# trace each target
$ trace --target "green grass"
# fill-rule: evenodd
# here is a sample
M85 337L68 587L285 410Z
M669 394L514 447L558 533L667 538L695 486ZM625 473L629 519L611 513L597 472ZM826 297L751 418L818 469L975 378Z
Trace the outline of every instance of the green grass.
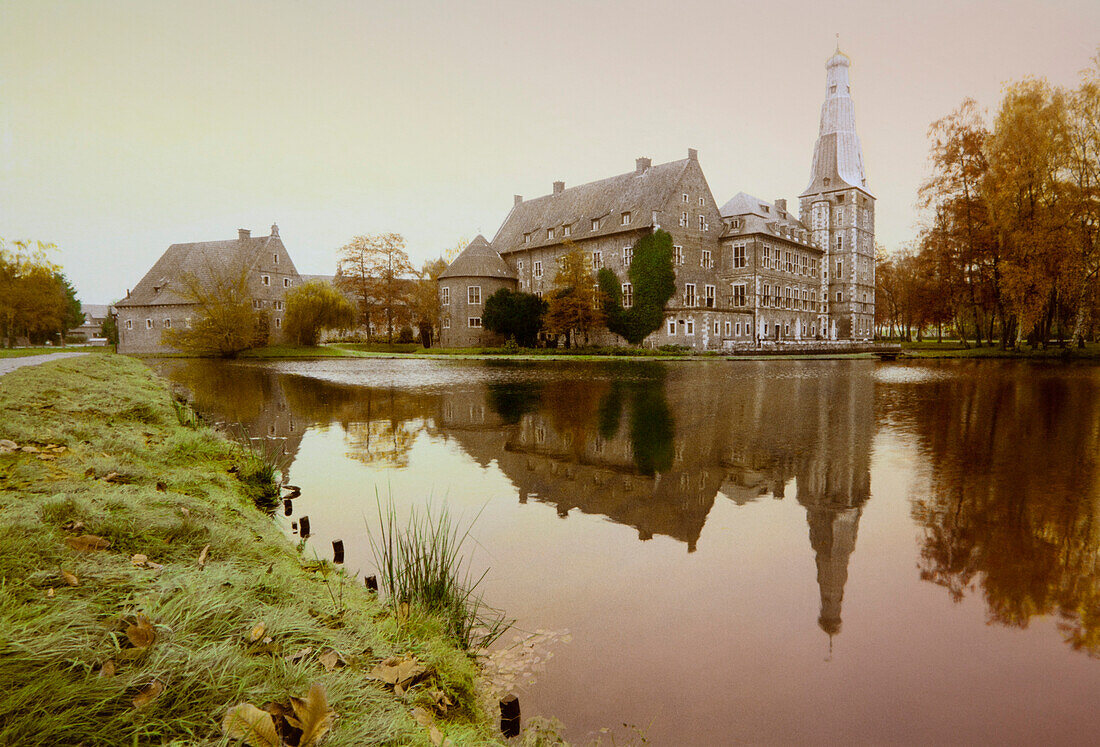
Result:
M313 682L322 682L338 718L326 745L429 744L428 732L409 715L416 703L430 707L432 689L444 690L457 704L439 726L457 744L494 742L493 727L477 693L477 666L450 638L447 621L414 604L409 617L400 622L370 593L331 564L305 561L275 523L258 509L237 474L252 456L179 412L165 386L140 363L124 356L85 356L18 370L0 379L0 436L28 446L64 445L65 452L0 454L0 735L0 744L47 745L59 744L224 743L218 726L228 707L245 700L257 704L304 695ZM390 655L413 655L430 667L430 679L399 696L366 676L377 661ZM156 630L156 642L145 651L131 647L125 631L139 613L146 616ZM79 554L65 540L86 533L110 540L109 549ZM140 689L155 679L165 685L164 693L140 709L131 702ZM316 657L330 647L348 664L329 673ZM249 632L261 621L272 641L249 642ZM136 567L130 558L138 552L163 568ZM308 646L314 652L293 664L284 657ZM114 676L98 676L108 660L116 667ZM80 585L68 586L61 572L75 574ZM123 482L106 482L109 472L118 472ZM205 569L197 560L207 546Z
M1021 350L1004 350L999 345L977 347L972 341L970 349L965 348L958 340L946 340L941 343L931 339L918 342L901 342L902 350L907 356L923 358L962 358L985 359L1039 359L1100 360L1100 343L1089 343L1081 350L1067 343L1065 349L1053 343L1044 349L1032 348L1026 345Z
M0 348L0 358L11 358L33 356L63 352L91 352L108 353L113 352L112 346L43 346L39 347L13 348L11 349L5 348Z

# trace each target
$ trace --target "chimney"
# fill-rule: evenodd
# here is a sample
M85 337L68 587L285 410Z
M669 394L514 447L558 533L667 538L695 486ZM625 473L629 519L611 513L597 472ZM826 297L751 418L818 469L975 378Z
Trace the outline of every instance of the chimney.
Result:
M688 159L691 161L698 161L698 153L697 149L689 148L688 151Z
M785 214L787 210L787 203L786 199L775 199L775 205L777 210Z
M238 236L239 240L245 240L250 238L250 229L244 229L242 228L238 230Z
M523 198L522 195L514 195L514 206L519 204L523 202Z
M652 163L650 158L641 157L636 159L636 175L640 175L650 168Z
M277 224L273 223L271 227L271 237L279 237L279 232Z
M559 194L564 191L565 185L563 181L554 181L553 184L553 194Z

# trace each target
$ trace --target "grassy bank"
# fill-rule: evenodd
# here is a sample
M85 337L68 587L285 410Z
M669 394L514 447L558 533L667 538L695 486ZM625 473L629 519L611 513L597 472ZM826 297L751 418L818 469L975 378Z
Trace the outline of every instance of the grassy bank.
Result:
M0 378L0 439L11 439L21 450L0 446L0 716L0 744L57 744L220 743L226 710L239 703L285 703L321 684L335 720L324 744L432 744L426 717L456 744L494 742L492 723L477 700L475 664L446 636L444 623L413 608L399 620L361 586L330 565L305 561L272 520L255 507L239 475L250 473L249 455L204 427L188 427L165 387L140 363L122 356L86 356L19 370ZM414 659L425 671L400 694L386 680L394 664Z
M968 358L991 359L1040 359L1100 360L1100 344L1090 343L1081 349L1068 345L1064 348L1054 345L1041 349L1024 346L1021 350L1003 349L998 345L978 347L972 342L970 348L965 348L960 341L944 341L927 340L925 341L901 342L902 350L907 356L922 358Z
M113 348L108 346L42 346L40 347L12 348L0 348L0 359L33 356L64 352L93 352L108 353L113 352Z

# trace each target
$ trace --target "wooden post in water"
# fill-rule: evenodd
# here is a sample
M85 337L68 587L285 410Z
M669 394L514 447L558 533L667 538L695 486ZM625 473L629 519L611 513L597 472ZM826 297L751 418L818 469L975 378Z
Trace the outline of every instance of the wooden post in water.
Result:
M507 738L518 736L520 732L520 704L517 696L513 694L509 694L500 700L501 726L502 734Z
M378 593L378 586L377 577L374 575L370 575L365 577L365 582L366 588L370 591L374 593Z
M310 534L310 525L308 516L302 516L299 521L299 536L302 538L307 538Z
M293 505L291 499L284 499L284 515L288 517L292 515L293 511Z
M333 540L332 542L334 557L334 563L340 564L344 562L344 549L342 540Z

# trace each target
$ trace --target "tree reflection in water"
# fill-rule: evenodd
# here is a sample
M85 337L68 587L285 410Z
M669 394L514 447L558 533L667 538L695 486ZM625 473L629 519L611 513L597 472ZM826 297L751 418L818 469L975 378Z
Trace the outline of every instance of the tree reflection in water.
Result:
M926 459L925 487L912 499L912 514L924 531L919 567L922 578L946 588L956 602L981 589L991 622L1025 629L1036 615L1054 615L1069 645L1100 657L1100 490L1100 385L1088 369L1015 367L984 376L984 369L958 367L955 376L908 391L894 393L893 409L914 427Z

